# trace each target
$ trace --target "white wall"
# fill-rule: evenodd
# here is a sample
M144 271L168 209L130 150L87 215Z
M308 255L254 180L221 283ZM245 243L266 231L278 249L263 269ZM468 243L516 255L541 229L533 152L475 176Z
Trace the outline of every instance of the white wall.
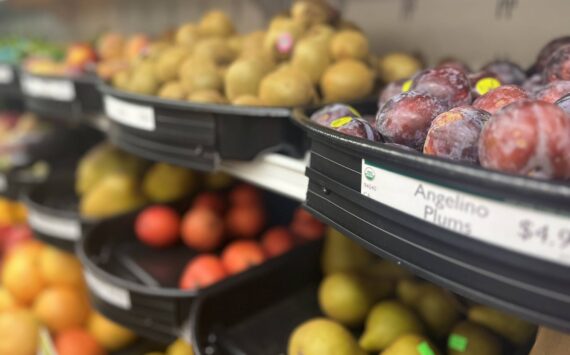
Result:
M394 50L419 51L432 63L442 57L451 55L459 57L476 67L494 58L510 58L526 66L531 63L540 47L552 38L565 34L570 34L570 0L519 0L511 19L496 19L497 0L416 0L416 7L411 17L404 19L402 15L403 0L334 0L344 4L344 15L362 27L372 40L375 51L382 53ZM51 0L59 4L51 12L41 11L31 15L28 11L8 13L0 7L0 33L14 32L18 33L47 35L66 40L77 38L88 38L105 29L114 28L126 32L141 31L155 33L176 24L199 18L200 14L212 7L220 7L231 14L242 31L254 30L266 23L268 13L275 13L286 6L287 0Z

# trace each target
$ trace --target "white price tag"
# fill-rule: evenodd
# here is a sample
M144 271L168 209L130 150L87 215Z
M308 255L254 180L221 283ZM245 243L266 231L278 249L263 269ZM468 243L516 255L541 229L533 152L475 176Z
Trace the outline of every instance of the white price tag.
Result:
M28 96L65 102L73 101L76 95L74 86L72 82L64 79L42 78L27 75L23 75L21 81L22 91Z
M128 126L143 130L151 131L155 130L155 121L154 110L153 108L134 104L109 96L105 96L104 99L105 111L108 117L117 122Z
M2 64L0 64L0 84L11 84L14 79L14 75L13 70L10 66Z
M81 235L81 226L79 221L67 219L59 217L47 215L32 209L30 209L28 213L28 222L32 228L40 232L53 237L71 241L76 241L80 239Z
M0 192L4 192L7 190L8 186L7 178L5 174L0 174Z
M86 270L84 272L86 281L91 291L104 300L122 309L128 310L131 309L131 301L129 292L126 290L110 284L102 280Z
M375 165L362 159L361 194L400 211L451 231L507 249L560 264L570 266L570 216L546 211L541 211L520 205L510 204L503 201L468 193L393 172Z

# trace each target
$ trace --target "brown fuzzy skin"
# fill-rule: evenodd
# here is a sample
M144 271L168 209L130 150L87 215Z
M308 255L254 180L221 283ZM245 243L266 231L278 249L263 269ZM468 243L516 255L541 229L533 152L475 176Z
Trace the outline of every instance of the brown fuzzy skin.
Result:
M546 102L525 100L513 103L493 115L482 131L479 146L479 154L481 165L486 168L524 175L528 175L543 178L566 179L570 178L570 119L562 109L555 105Z
M473 163L478 163L478 145L480 133L485 123L491 115L488 112L464 105L441 114L433 120L424 145L424 154L436 156L458 161L463 161Z
M473 103L473 107L486 111L493 114L502 108L514 102L527 99L529 98L528 94L520 87L513 85L504 85L500 87L492 90L486 94L476 99Z
M400 94L388 102L379 112L376 119L376 127L379 132L386 142L402 144L415 149L421 150L432 121L436 117L447 110L448 106L437 99L428 95L411 91L409 92Z

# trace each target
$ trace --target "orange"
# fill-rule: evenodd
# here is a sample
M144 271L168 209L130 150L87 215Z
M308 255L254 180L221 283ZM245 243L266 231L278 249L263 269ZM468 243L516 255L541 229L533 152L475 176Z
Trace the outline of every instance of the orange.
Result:
M14 212L12 207L12 203L8 200L3 198L0 198L0 226L7 226L13 224L15 220Z
M31 312L27 310L20 309L5 312L0 315L0 354L13 355L35 355L38 345L39 324Z
M0 287L0 312L2 312L19 308L21 306L15 298L11 295L9 291L4 288Z
M27 242L17 247L9 254L2 270L2 276L1 283L12 295L15 299L22 303L27 304L33 302L37 295L41 292L44 287L45 283L41 275L38 263L38 257L42 249L41 245L35 242Z
M92 312L88 322L88 331L106 350L111 351L119 350L130 344L136 339L136 335L130 330L115 323L96 312Z
M45 247L41 252L39 258L39 265L41 274L46 283L51 286L55 286L57 285L79 287L83 285L84 281L80 262L71 254L59 250L52 247Z
M73 328L61 332L56 338L55 345L58 355L103 355L107 352L104 349L90 333L80 328Z
M52 332L57 333L71 328L83 326L86 322L89 314L89 305L86 295L81 291L72 288L68 286L55 286L45 290L39 295L34 304L34 311L39 320Z
M27 209L24 204L20 203L15 203L13 206L13 214L15 219L17 223L25 223L27 220Z

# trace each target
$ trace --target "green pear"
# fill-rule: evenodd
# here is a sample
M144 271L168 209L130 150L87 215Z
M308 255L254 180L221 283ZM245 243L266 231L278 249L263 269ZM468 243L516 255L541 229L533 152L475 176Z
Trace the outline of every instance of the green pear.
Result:
M407 334L399 337L386 349L379 355L417 355L428 354L439 355L440 353L437 349L426 337L415 334Z
M514 344L518 346L525 345L532 338L536 331L536 326L528 323L516 317L485 306L474 306L468 310L468 319L471 321L484 326L507 339Z
M122 173L113 173L107 175L95 186L86 194L82 198L80 202L80 212L83 217L96 219L110 216L130 211L140 207L146 203L145 198L138 188L138 183L132 176Z
M500 340L492 333L483 327L474 323L466 321L463 321L455 326L451 332L448 339L448 355L502 355L502 348Z
M365 330L359 341L360 346L367 351L380 351L386 349L395 340L401 336L409 333L422 334L423 332L422 324L413 311L403 304L396 301L386 301L376 304L369 314L366 321Z
M368 276L379 279L384 279L389 280L398 281L402 279L408 279L414 277L411 273L405 269L399 266L395 263L387 260L378 260L363 270Z
M343 271L351 271L362 270L368 267L372 262L374 258L373 255L339 232L330 227L327 231L321 258L322 271L326 274Z
M323 318L316 318L307 321L297 327L289 338L288 351L288 355L365 355L365 352L359 347L357 342L349 331L341 325L331 320Z
M460 305L455 296L445 290L427 282L420 282L412 280L403 280L398 283L396 292L400 300L405 304L413 308L420 316L434 336L438 338L445 336L458 320L460 316Z
M357 326L362 324L373 305L376 300L371 288L365 279L353 272L339 272L325 277L320 286L319 291L319 301L320 307L324 314L333 319L347 326Z
M160 203L173 201L181 199L197 189L198 179L195 173L187 169L164 163L155 163L147 172L143 180L143 192L151 201Z

